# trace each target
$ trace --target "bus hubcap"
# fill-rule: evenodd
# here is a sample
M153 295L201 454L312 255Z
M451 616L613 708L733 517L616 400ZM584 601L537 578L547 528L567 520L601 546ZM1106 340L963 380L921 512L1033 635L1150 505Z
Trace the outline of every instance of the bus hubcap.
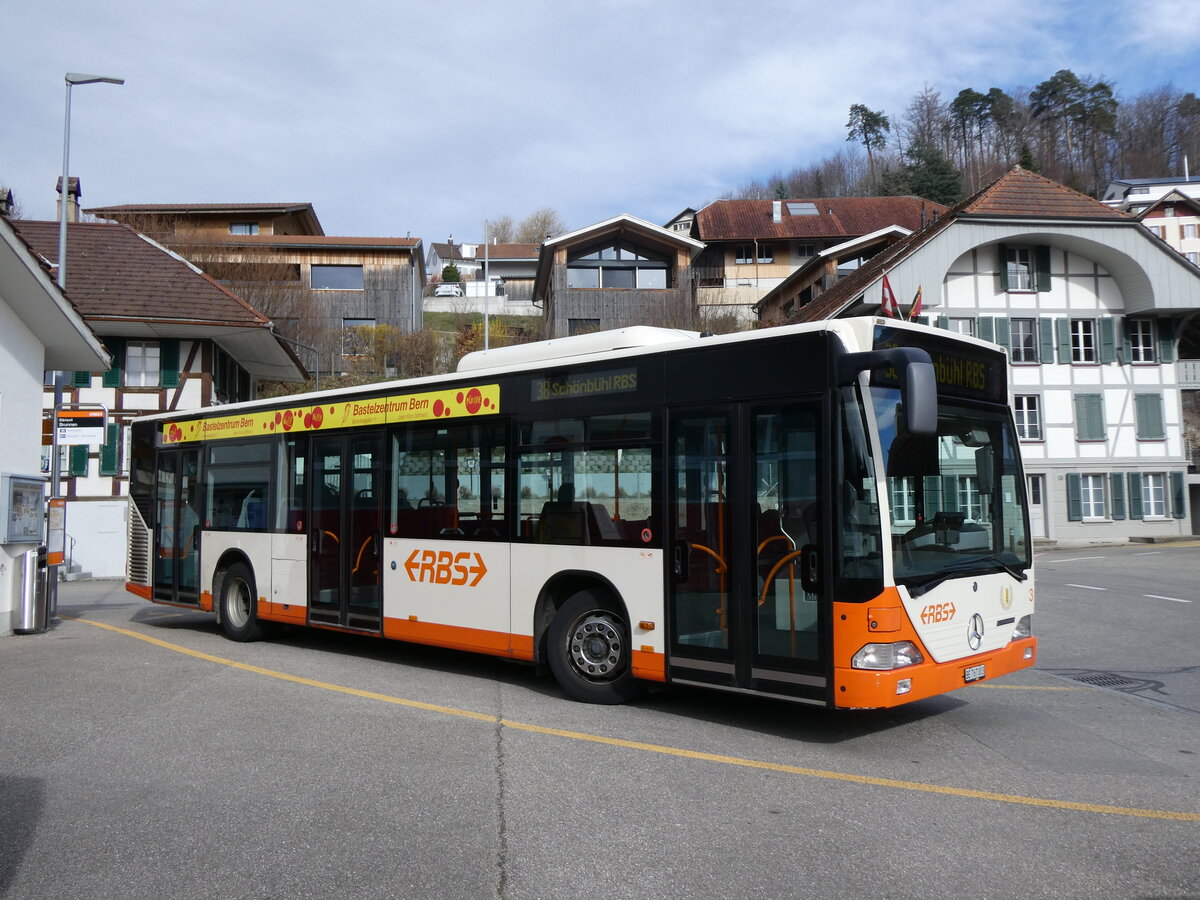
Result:
M604 678L613 675L621 660L622 640L618 622L610 613L592 612L580 618L571 634L570 647L571 660L582 675L594 678Z

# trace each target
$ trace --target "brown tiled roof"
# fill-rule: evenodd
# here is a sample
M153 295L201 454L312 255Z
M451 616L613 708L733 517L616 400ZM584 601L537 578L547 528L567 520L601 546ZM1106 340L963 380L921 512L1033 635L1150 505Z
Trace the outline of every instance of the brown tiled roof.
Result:
M842 312L886 270L910 255L956 221L977 216L992 217L1071 219L1090 218L1131 222L1133 217L1044 177L1016 166L976 194L963 201L937 220L885 249L796 312L791 322L809 322L834 318ZM897 298L903 305L909 298Z
M173 242L179 245L195 245L224 244L242 246L367 248L384 248L411 249L421 244L421 238L403 237L346 237L318 235L211 235L198 235L194 241L188 239L190 235L185 235Z
M68 295L85 319L134 319L142 321L189 322L268 327L269 319L223 286L162 247L150 242L126 225L106 223L74 223L68 226ZM37 253L53 263L58 261L58 222L12 221L13 226Z
M541 243L501 243L487 245L486 253L488 258L492 260L498 260L537 259L540 253ZM481 244L476 253L476 261L484 260L485 250Z
M217 213L228 211L246 212L251 211L262 211L279 212L283 211L312 209L312 204L307 202L295 203L209 203L127 204L89 208L85 212L101 216L111 212L132 213Z
M1129 219L1128 215L1097 200L1021 167L1015 167L954 210L967 215L1034 217Z
M707 242L724 240L824 238L842 240L867 234L885 226L896 224L915 231L936 215L944 214L948 207L916 197L864 197L860 198L814 198L782 201L782 222L773 222L773 200L719 200L696 212L694 230L699 239ZM788 204L812 203L817 211L817 215L791 215Z

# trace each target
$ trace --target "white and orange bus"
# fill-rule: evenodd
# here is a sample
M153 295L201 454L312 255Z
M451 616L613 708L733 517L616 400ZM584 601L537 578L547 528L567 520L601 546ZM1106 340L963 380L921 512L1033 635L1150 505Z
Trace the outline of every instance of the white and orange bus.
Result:
M1033 589L1027 503L1002 350L979 340L893 320L859 318L722 336L637 327L467 355L454 374L145 417L132 424L129 590L153 602L213 612L230 639L253 641L280 623L352 632L496 655L548 666L568 696L601 704L626 700L650 682L684 683L843 708L888 707L990 679L1034 664Z

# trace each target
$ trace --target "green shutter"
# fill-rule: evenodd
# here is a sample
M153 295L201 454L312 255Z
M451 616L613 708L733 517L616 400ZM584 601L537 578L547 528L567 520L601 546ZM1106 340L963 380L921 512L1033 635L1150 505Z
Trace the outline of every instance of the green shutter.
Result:
M1111 363L1116 362L1114 319L1110 317L1103 317L1098 320L1099 342L1099 359L1101 363Z
M1128 473L1129 499L1129 515L1130 519L1143 519L1142 502L1142 478L1141 473L1135 472Z
M1058 318L1054 321L1057 335L1058 353L1058 362L1064 365L1068 365L1072 363L1071 340L1071 323L1069 318Z
M1067 493L1067 515L1069 521L1082 521L1081 485L1081 476L1077 473L1068 473L1066 477Z
M1038 317L1038 327L1040 350L1039 361L1043 364L1052 364L1054 360L1054 352L1055 344L1053 320L1048 317Z
M1050 267L1050 248L1046 246L1035 246L1034 251L1036 266L1037 292L1049 292L1051 288Z
M977 336L982 339L990 342L994 341L994 321L992 317L984 316L980 316L977 320Z
M105 346L109 349L112 359L112 367L103 374L103 387L121 387L123 379L124 340L117 338L110 338L105 341Z
M121 426L116 423L109 423L107 427L106 441L102 446L100 452L100 463L99 474L103 476L112 476L120 474L120 444Z
M1076 394L1074 399L1076 422L1076 441L1099 441L1107 439L1103 411L1103 396L1098 394Z
M86 476L88 473L89 445L71 445L70 450L70 476Z
M949 317L945 315L938 315L935 321L936 327L943 329L948 329L949 325L948 326Z
M1122 363L1129 364L1132 360L1132 342L1130 333L1133 319L1127 317L1122 317L1122 336L1121 359Z
M1118 472L1110 473L1111 517L1115 520L1125 520L1124 476Z
M78 370L73 372L72 387L91 387L91 373L86 371Z
M1003 316L994 318L995 334L994 341L1006 349L1011 356L1012 347L1011 336L1011 328L1009 318Z
M1161 440L1165 439L1162 398L1160 394L1135 394L1135 433L1137 438L1143 440Z
M998 249L999 261L998 265L999 287L1000 292L1007 292L1009 289L1009 284L1007 262L1007 247L1003 244L997 244Z
M1171 319L1159 319L1157 323L1158 331L1158 340L1159 362L1164 363L1172 363L1176 362L1175 344L1176 322Z
M1178 519L1184 518L1186 510L1184 472L1176 471L1170 473L1172 516Z
M180 375L179 369L180 363L180 342L176 339L165 339L160 342L160 357L161 387L175 387L179 385Z

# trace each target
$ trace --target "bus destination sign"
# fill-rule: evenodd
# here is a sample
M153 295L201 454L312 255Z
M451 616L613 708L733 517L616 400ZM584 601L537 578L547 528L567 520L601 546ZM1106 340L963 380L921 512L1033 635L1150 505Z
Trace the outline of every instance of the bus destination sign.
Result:
M552 374L547 376L534 378L531 382L531 400L538 401L569 399L633 392L638 390L638 370L632 367L623 369L593 372Z
M497 414L500 406L500 389L498 383L440 391L422 392L344 401L334 399L318 405L301 405L284 409L256 410L231 415L170 421L162 424L161 441L166 444L205 440L243 438L282 433L293 433L408 422L429 421Z
M874 346L878 349L897 347L913 347L926 350L930 355L939 392L951 395L1003 403L1007 401L1005 358L1003 353L940 338L935 332L931 334L880 326L875 329ZM898 373L892 368L874 370L871 375L871 384L893 386L898 385Z

